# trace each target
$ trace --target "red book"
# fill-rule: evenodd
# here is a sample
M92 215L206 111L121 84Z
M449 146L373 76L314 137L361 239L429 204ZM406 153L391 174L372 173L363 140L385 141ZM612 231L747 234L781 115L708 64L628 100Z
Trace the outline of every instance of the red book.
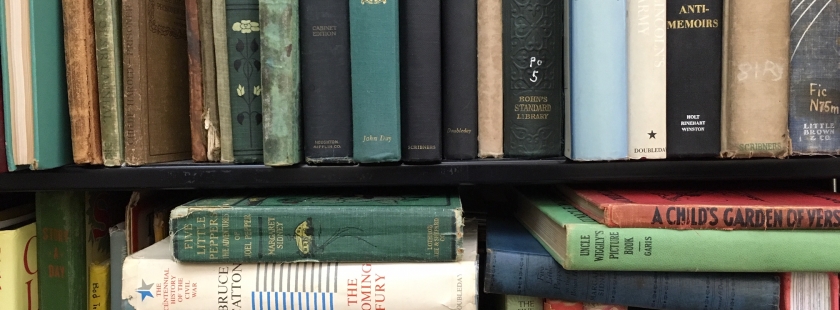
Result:
M725 230L742 229L766 230L805 229L840 229L840 194L836 193L795 188L773 188L767 187L757 190L694 188L630 187L577 186L569 187L560 185L558 190L575 207L597 221L610 227L644 227L678 229L721 229Z
M782 274L781 292L780 299L780 310L840 310L840 297L838 281L838 275L835 273L814 273L797 272Z
M544 310L627 310L627 307L623 306L611 305L598 304L590 303L574 302L570 302L559 300L546 299L544 303Z

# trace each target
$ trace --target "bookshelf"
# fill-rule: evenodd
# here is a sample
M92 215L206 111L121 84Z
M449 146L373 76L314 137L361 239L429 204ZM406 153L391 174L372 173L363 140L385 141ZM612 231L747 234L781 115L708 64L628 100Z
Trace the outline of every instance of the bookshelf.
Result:
M840 158L826 157L804 157L806 158L730 160L715 159L701 160L670 160L615 162L572 162L561 159L539 160L516 160L510 159L492 160L455 161L429 165L324 166L299 166L276 168L259 165L199 164L179 162L138 167L105 168L101 167L68 166L44 171L24 171L0 174L0 191L73 190L198 189L272 188L362 186L432 186L474 184L533 184L571 182L619 181L624 182L655 181L715 181L802 180L832 179L840 175Z

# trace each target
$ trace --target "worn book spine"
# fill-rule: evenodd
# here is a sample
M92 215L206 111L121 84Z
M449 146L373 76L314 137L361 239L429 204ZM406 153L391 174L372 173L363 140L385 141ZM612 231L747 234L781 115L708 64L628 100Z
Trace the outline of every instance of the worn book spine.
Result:
M477 310L477 256L475 252L475 241L463 260L455 262L425 263L380 263L374 262L340 263L331 262L271 263L244 264L240 263L186 264L174 262L168 254L169 239L130 256L124 261L123 293L123 309L149 310L158 309L213 309L229 307L239 307L251 309L329 309L341 310L376 309L427 310ZM168 286L165 290L177 290L177 283L182 283L190 298L174 299L168 304L160 303L156 285Z
M508 251L498 251L488 247L486 267L484 277L484 289L485 293L504 294L517 294L574 301L620 304L628 306L661 309L708 310L776 310L779 305L779 280L777 274L761 273L696 273L650 272L567 271L549 255L538 255Z
M351 50L351 85L352 99L354 159L361 163L397 162L401 159L400 89L399 12L399 1L362 0L349 2Z
M311 164L330 163L353 163L353 141L350 81L350 49L349 4L341 0L327 0L323 1L300 1L300 79L304 154L306 162Z
M837 17L840 12L840 5L836 2L830 1L820 5L799 5L792 8L790 17L791 23L790 52L789 128L792 141L792 154L801 155L840 154L840 136L836 135L836 131L840 126L840 67L836 66L840 59L840 41L836 40L840 31L840 26L837 22Z
M274 206L234 206L223 208L216 206L182 206L174 208L170 217L170 232L172 239L172 256L180 262L224 262L367 261L375 262L454 261L460 258L463 251L463 221L460 203L454 198L454 204L437 208L426 206L415 207L407 206L389 207L354 205L341 207L342 212L335 213L336 207ZM219 239L220 235L209 235L219 229L225 231L231 236L245 236L241 238Z
M203 80L201 50L201 40L204 39L200 36L199 23L199 9L198 0L185 0L186 14L186 24L187 46L189 73L189 91L191 150L193 162L203 162L207 161L207 132L204 127L204 113L205 111L203 93Z
M0 173L4 173L9 171L8 165L11 160L7 160L7 151L11 151L11 147L7 147L6 130L6 124L11 122L6 117L4 110L6 110L6 105L1 103L0 104ZM9 83L2 83L2 80L7 78L8 74L3 74L0 78L0 100L7 101L8 95L7 97L8 90L5 85ZM5 41L5 35L1 29L0 32L0 40ZM4 66L8 61L3 60L0 66ZM2 59L6 59L6 57L0 57ZM1 9L0 13L4 13ZM1 18L0 22L4 22ZM5 44L1 45L5 47ZM2 53L6 51L0 51ZM11 139L7 140L11 142Z
M539 310L543 309L543 303L544 299L541 297L507 294L502 295L496 295L497 299L499 299L494 302L498 303L494 309L507 310Z
M443 158L451 160L464 160L477 158L478 150L478 125L477 54L477 5L476 0L464 1L442 1L441 5L442 79L442 110Z
M212 17L213 29L214 51L216 62L216 78L217 104L219 120L220 161L226 163L230 163L234 162L232 139L231 98L229 79L230 75L229 70L229 63L227 37L226 0L212 0Z
M3 302L3 308L13 310L24 310L39 309L39 291L38 280L36 224L32 223L17 228L0 231L0 262L3 267L0 271L0 298Z
M296 164L301 160L301 151L299 73L299 28L298 1L288 0L259 0L260 37L261 47L260 56L262 80L271 82L263 83L261 92L263 117L263 156L265 164L271 166L286 166Z
M133 166L159 162L187 159L191 156L189 118L189 85L186 28L186 12L184 0L165 3L143 0L123 2L123 19L124 121L125 163Z
M400 66L402 149L402 160L406 162L438 162L442 159L441 130L442 97L441 54L441 0L426 0L424 1L404 1L399 10Z
M94 37L93 0L62 0L62 9L64 16L64 38L67 74L67 95L70 113L73 154L73 159L76 164L103 164L99 115L99 101L96 65L96 51Z
M109 303L110 283L110 262L106 260L106 261L99 263L93 263L89 265L88 304L87 310L107 310L111 308Z
M724 0L724 14L722 96L722 114L721 157L732 158L771 157L783 158L789 154L791 141L789 137L788 126L790 42L790 20L791 2L786 0L763 1L759 0Z
M562 96L563 78L562 49L562 2L553 0L530 0L526 1L505 2L503 8L503 77L504 92L503 103L504 126L503 135L505 157L535 158L560 156L562 152L563 134L563 111ZM531 14L541 16L541 18L530 18Z
M263 114L261 94L261 70L263 65L260 61L261 48L260 41L260 33L262 26L259 22L259 0L226 0L226 22L228 66L229 78L230 116L234 162L239 163L257 163L263 161Z
M199 0L198 4L199 8L199 36L204 39L199 41L201 46L202 96L204 101L204 111L202 115L202 125L206 133L207 162L219 162L221 158L221 149L219 116L217 95L216 74L216 60L213 27L213 23L212 0Z
M123 94L121 12L122 0L94 0L93 6L96 53L97 79L98 83L102 157L105 166L121 166L124 160L123 141Z
M666 36L666 0L649 1L641 0L628 0L627 38L628 45L628 156L632 159L661 159L666 157L666 143L667 139L666 124L667 83L666 76L667 43Z
M553 198L531 198L530 202L522 203L516 217L545 245L544 230L536 229L560 225L565 232L555 238L563 240L566 247L559 251L548 250L567 270L646 271L725 272L769 272L838 270L840 262L831 258L840 255L840 250L824 246L840 241L840 235L833 231L821 230L797 230L793 231L765 230L676 230L656 228L612 228L598 223L572 206ZM739 220L736 214L731 214L732 220Z
M483 158L501 158L503 153L503 43L502 0L477 0L477 79L478 103L478 157Z
M110 283L110 296L109 303L111 309L121 309L122 273L123 262L127 254L127 243L125 227L125 223L121 223L109 229L110 241L110 269L109 273Z
M38 268L38 281L40 291L50 293L40 295L40 309L48 309L87 310L87 281L85 219L85 192L37 192L36 197L36 212L38 236L37 262Z
M627 79L627 37L626 0L610 1L605 3L585 0L570 0L568 16L569 30L569 64L568 68L570 88L566 95L569 101L567 119L569 130L565 155L570 159L583 161L602 160L619 160L628 158L627 109L628 104Z
M685 157L713 157L718 155L720 150L721 80L721 64L723 17L722 0L668 0L666 5L667 27L667 102L666 106L667 128L667 158Z

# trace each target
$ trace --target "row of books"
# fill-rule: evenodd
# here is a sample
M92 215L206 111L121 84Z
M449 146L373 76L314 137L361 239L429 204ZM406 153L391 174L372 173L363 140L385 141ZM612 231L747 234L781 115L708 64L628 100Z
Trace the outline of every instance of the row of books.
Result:
M566 194L564 199L552 188L509 190L513 202L500 204L498 210L478 210L486 201L465 189L458 194L448 190L338 190L325 194L266 192L257 194L176 192L40 192L19 204L3 196L0 225L12 234L1 233L0 251L16 268L0 268L0 278L11 309L32 309L33 301L43 309L199 309L223 307L277 309L328 309L388 308L409 309L477 309L483 295L482 307L497 305L488 294L525 296L656 309L792 309L838 309L838 287L837 228L807 224L830 221L840 194L808 190L678 190L671 188L597 188L588 186L560 189L580 194L580 200ZM681 214L694 221L694 211L678 212L680 208L706 209L710 218L754 220L776 214L793 214L803 225L786 227L741 225L704 227L677 226ZM608 216L591 216L585 203L642 214L653 205L666 210L661 215L671 228L662 228L654 223L621 226ZM620 203L604 203L608 198Z
M653 2L624 0L602 5L594 2L533 0L502 5L503 0L482 0L426 3L374 1L306 3L247 0L191 0L173 3L71 0L41 2L9 0L0 33L4 95L5 160L9 169L46 169L70 162L108 166L137 165L186 159L271 165L402 162L438 162L445 159L566 157L580 161L696 157L778 157L840 153L833 132L839 115L833 87L839 76L833 65L839 57L832 46L838 4L798 5L782 0L761 2L718 0ZM763 14L752 14L751 7L760 6ZM31 20L29 12L38 12L38 23ZM594 22L608 13L607 24ZM522 12L539 12L534 20Z

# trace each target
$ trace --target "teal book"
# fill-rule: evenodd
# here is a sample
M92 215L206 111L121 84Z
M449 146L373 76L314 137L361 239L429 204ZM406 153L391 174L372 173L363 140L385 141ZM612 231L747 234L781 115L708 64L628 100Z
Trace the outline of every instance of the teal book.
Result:
M229 75L230 106L234 163L255 163L263 161L263 121L261 77L260 43L259 0L226 0L226 20Z
M7 148L8 170L29 169L36 170L54 168L70 163L72 159L69 112L68 111L63 35L63 18L60 0L31 0L23 6L28 15L10 17L6 5L0 5L0 71L2 71L4 120ZM31 66L31 74L29 80L24 82L27 96L31 97L31 119L27 120L28 125L18 130L32 130L32 136L26 140L31 156L16 161L13 136L17 129L13 130L12 97L10 83L14 75L10 73L11 63L22 64L10 57L10 50L25 43L30 46L31 51L25 59L29 59L29 63L22 66ZM29 31L29 42L9 42L9 28L5 25L28 19L34 21L25 26Z
M363 0L350 2L351 83L353 124L353 158L360 163L396 162L401 159L400 95L399 36L399 0ZM434 127L441 124L429 124Z
M283 166L297 164L301 158L301 135L299 123L300 116L299 73L299 53L298 0L259 0L259 8L261 24L260 29L262 80L270 82L262 84L262 101L264 138L263 143L264 164L271 166Z
M458 260L463 253L463 219L460 198L441 191L439 194L370 195L348 194L310 196L300 195L229 197L199 199L173 209L170 215L170 234L172 238L172 252L175 259L184 262L235 262L239 263L316 261L321 262L437 262Z

